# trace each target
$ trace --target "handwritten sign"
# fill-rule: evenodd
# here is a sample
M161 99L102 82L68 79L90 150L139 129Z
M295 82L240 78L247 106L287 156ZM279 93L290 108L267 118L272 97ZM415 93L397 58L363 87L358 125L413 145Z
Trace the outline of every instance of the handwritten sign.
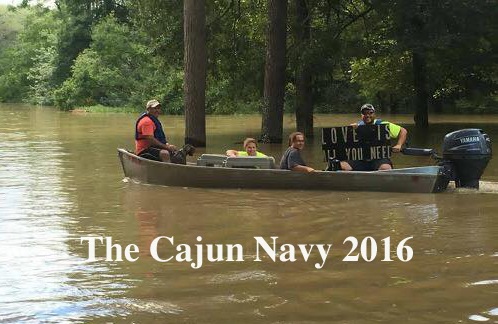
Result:
M357 127L349 126L326 128L322 128L322 149L324 150L327 162L331 158L337 159L341 161L348 160L369 160L391 158L390 140L389 131L386 125L382 124L380 125L366 125Z

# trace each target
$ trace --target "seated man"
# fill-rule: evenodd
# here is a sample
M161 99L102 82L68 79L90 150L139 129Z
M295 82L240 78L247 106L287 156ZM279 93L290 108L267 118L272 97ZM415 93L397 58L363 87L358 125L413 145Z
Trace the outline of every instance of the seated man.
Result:
M140 116L136 122L135 131L135 151L138 156L165 162L170 161L170 154L177 150L176 146L168 143L161 124L158 118L161 111L161 105L157 100L153 99L148 101L146 105L146 112L140 115Z
M280 169L285 169L293 171L304 172L313 172L316 171L312 168L307 166L301 156L301 152L304 147L305 142L303 133L299 132L295 132L289 135L289 146L283 155L280 164Z
M401 126L375 118L375 108L370 104L365 104L360 108L362 120L350 126L356 127L364 125L376 125L387 124L389 131L390 139L397 139L397 143L392 148L392 152L399 153L402 147L405 143L407 138L407 130ZM376 160L348 161L341 161L340 164L342 170L347 171L365 171L388 170L392 169L392 161L389 159L374 159Z
M226 150L226 155L229 157L245 157L249 156L260 157L267 157L266 155L262 153L257 151L257 141L253 138L246 138L243 143L244 151L230 150Z

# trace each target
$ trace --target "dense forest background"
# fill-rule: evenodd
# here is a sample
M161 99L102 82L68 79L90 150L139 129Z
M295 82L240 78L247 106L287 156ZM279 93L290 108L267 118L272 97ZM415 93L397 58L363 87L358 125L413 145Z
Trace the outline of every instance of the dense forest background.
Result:
M496 112L498 105L498 6L495 0L292 0L287 2L285 44L285 112L294 112L303 97L296 95L303 80L309 94L303 100L310 100L314 112L356 112L362 103L370 101L386 113L413 112L421 94L432 112L469 113ZM80 107L113 107L141 110L145 101L153 97L163 100L166 114L184 114L184 66L183 1L145 0L58 0L51 9L25 1L18 7L0 6L0 101L52 105L65 109ZM205 7L207 58L205 113L223 114L259 112L263 109L265 71L270 0L208 0Z

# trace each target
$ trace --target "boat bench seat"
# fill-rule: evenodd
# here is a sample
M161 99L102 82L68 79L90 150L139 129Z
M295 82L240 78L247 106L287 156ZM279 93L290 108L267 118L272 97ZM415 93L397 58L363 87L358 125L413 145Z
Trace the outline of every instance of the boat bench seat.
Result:
M267 169L273 169L275 166L275 161L273 157L227 157L226 155L216 154L202 154L197 160L197 166L219 167L242 168Z
M273 169L275 165L275 161L273 157L227 157L225 167L238 168L245 168L266 169Z
M215 154L202 154L197 160L197 165L199 166L220 167L224 167L227 159L227 155Z

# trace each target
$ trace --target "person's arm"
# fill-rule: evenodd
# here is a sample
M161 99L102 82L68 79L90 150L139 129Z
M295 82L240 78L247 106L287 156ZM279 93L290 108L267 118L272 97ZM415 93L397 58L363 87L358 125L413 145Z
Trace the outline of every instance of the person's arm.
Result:
M147 140L151 146L157 147L167 150L171 152L176 150L176 146L168 143L164 144L162 143L158 140L152 135L142 135L142 138Z
M226 153L227 156L230 157L237 157L238 155L238 151L236 150L227 150Z
M304 172L311 172L315 171L313 168L306 166L304 161L301 157L300 153L297 149L289 154L288 161L288 166L291 171Z
M155 126L153 122L150 118L143 118L139 123L138 127L140 134L141 132L139 139L143 139L148 141L149 145L163 149L171 152L177 150L176 146L168 143L164 144L155 138L154 135Z
M400 130L398 137L397 143L396 145L392 147L392 151L396 153L400 152L402 147L405 143L407 138L407 131L405 128L401 127Z
M290 169L293 171L309 173L307 172L313 172L316 171L312 168L307 166L300 165L296 165Z

